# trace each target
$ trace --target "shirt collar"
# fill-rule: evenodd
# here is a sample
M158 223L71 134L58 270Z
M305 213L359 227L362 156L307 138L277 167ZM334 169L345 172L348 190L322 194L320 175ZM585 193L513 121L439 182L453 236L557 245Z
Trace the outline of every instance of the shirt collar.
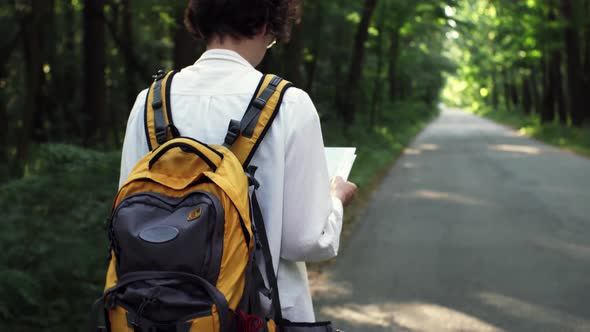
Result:
M211 60L223 60L230 61L252 68L254 67L238 53L234 51L226 49L210 49L203 53L199 59L194 63L197 65L204 61Z

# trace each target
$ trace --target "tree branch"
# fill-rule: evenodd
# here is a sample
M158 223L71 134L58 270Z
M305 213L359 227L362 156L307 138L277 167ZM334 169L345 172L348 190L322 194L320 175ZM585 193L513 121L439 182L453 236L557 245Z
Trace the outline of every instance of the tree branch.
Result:
M147 77L151 77L153 70L150 70L146 64L142 62L140 58L135 54L134 50L123 42L121 37L117 36L117 30L114 22L110 21L105 15L101 15L100 19L101 18L105 24L108 29L110 34L116 45L122 52L123 56L128 60L126 62L131 65L131 69L138 75L143 78ZM105 3L116 6L110 2Z

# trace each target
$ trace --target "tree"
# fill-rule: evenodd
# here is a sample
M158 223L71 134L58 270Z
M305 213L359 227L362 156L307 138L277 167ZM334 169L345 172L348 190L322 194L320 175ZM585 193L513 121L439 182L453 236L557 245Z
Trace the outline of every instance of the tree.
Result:
M52 7L50 1L30 1L24 6L16 8L22 33L22 50L24 59L25 73L25 87L26 94L22 114L17 146L15 172L20 173L22 166L26 161L28 157L35 114L39 114L39 109L42 105L43 86L45 82L44 64L43 57L43 48L44 16Z
M174 27L174 40L173 57L174 69L179 70L194 63L198 57L198 54L204 50L203 46L187 31L184 25L183 14L182 8L178 8L176 12L176 23Z
M359 100L360 93L359 92L360 81L362 77L362 66L365 54L365 43L368 37L368 30L373 14L379 0L365 0L362 12L361 20L359 24L355 35L354 44L352 50L352 57L348 73L348 77L344 88L340 92L340 96L338 99L339 107L342 111L343 118L347 124L354 123L356 110L355 106Z
M582 97L582 92L583 82L581 62L580 57L581 51L580 42L580 38L576 20L574 16L574 7L575 1L571 0L561 0L561 8L562 14L567 23L566 27L564 31L565 49L567 57L568 87L570 99L571 115L571 120L574 125L579 126L584 122L585 112Z
M100 0L86 0L84 6L83 14L84 28L84 62L83 69L85 74L84 81L84 126L85 130L84 135L84 140L86 145L101 142L105 138L103 131L105 122L106 90L105 80L106 58L105 51L106 47L104 17L104 2Z

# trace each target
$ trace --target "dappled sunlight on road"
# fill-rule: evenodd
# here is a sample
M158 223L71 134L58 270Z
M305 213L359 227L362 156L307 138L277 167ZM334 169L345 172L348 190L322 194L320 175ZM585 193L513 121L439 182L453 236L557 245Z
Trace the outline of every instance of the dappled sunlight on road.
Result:
M341 283L334 282L332 277L330 273L326 273L310 272L309 274L310 290L313 297L320 297L326 299L335 299L344 297L351 294L352 288L351 283L339 282Z
M431 136L429 132L424 138L429 140L429 142L436 139L442 135L449 137L461 138L470 137L474 135L492 133L496 132L497 125L490 121L485 120L476 122L471 121L467 124L466 119L480 119L474 115L465 113L464 111L458 109L444 108L441 113L446 117L447 121L434 123L433 122L432 127L437 129L435 134Z
M413 148L407 148L404 150L404 154L411 155L419 155L423 153L425 151L436 151L440 149L440 146L435 144L423 144Z
M463 195L445 192L440 192L429 190L419 190L406 194L396 194L395 196L399 198L425 199L429 200L444 201L462 204L466 205L489 206L493 206L493 203L492 203L472 197L465 196Z
M418 166L414 163L410 162L404 162L402 165L403 168L410 169L416 168Z
M538 236L529 240L536 246L541 248L550 250L555 251L562 255L566 255L573 258L584 259L590 260L590 246L583 245L575 243L569 243L558 239L550 238L542 236Z
M567 326L567 331L590 331L590 321L553 309L530 303L508 296L491 292L482 292L476 295L483 303L493 307L507 315L520 319L524 319L542 324L545 326L558 326L562 329Z
M421 150L408 148L404 150L404 154L411 155L419 155L423 152Z
M490 145L488 148L493 151L502 152L519 153L531 155L537 155L543 152L540 148L532 146L520 145L514 145L502 144L500 145Z
M387 308L383 305L366 305L351 304L343 306L326 307L321 309L321 313L329 317L351 323L356 326L374 326L387 327L392 326L393 318L393 313L390 308Z
M460 332L464 331L477 332L502 332L503 330L468 314L436 304L421 302L390 302L381 304L368 304L364 305L352 303L339 306L321 308L321 313L327 317L347 322L354 326L360 327L355 331L363 331L362 327L376 326L389 329L383 330L400 331L400 328L415 332Z
M423 144L419 145L419 147L420 150L431 151L436 151L440 149L440 146L436 144Z
M520 131L515 131L511 129L508 129L504 135L505 137L518 138L522 137L526 137L526 134Z

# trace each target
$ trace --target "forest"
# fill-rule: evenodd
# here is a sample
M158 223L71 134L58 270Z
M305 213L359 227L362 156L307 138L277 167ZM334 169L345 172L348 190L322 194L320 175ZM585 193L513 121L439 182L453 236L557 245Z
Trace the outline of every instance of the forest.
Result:
M453 43L446 49L447 55L458 65L455 75L449 78L443 95L446 103L461 105L479 113L521 129L522 133L568 148L586 155L590 155L590 132L588 128L590 117L590 95L586 92L590 91L590 1L580 0L528 0L524 1L463 1L451 23L457 28L452 32Z
M76 331L85 323L91 303L101 293L108 254L104 223L117 188L121 147L129 112L138 93L147 87L158 69L181 69L194 63L206 48L187 33L181 21L187 1L125 0L13 0L0 3L0 87L0 201L3 231L0 236L0 323L3 331ZM320 114L326 145L359 147L359 157L352 178L362 187L370 188L377 175L385 169L429 120L436 116L440 102L495 116L531 121L538 129L547 126L572 145L590 146L589 122L590 54L590 0L324 0L302 2L302 18L288 44L279 44L268 53L259 70L283 76L310 94Z

